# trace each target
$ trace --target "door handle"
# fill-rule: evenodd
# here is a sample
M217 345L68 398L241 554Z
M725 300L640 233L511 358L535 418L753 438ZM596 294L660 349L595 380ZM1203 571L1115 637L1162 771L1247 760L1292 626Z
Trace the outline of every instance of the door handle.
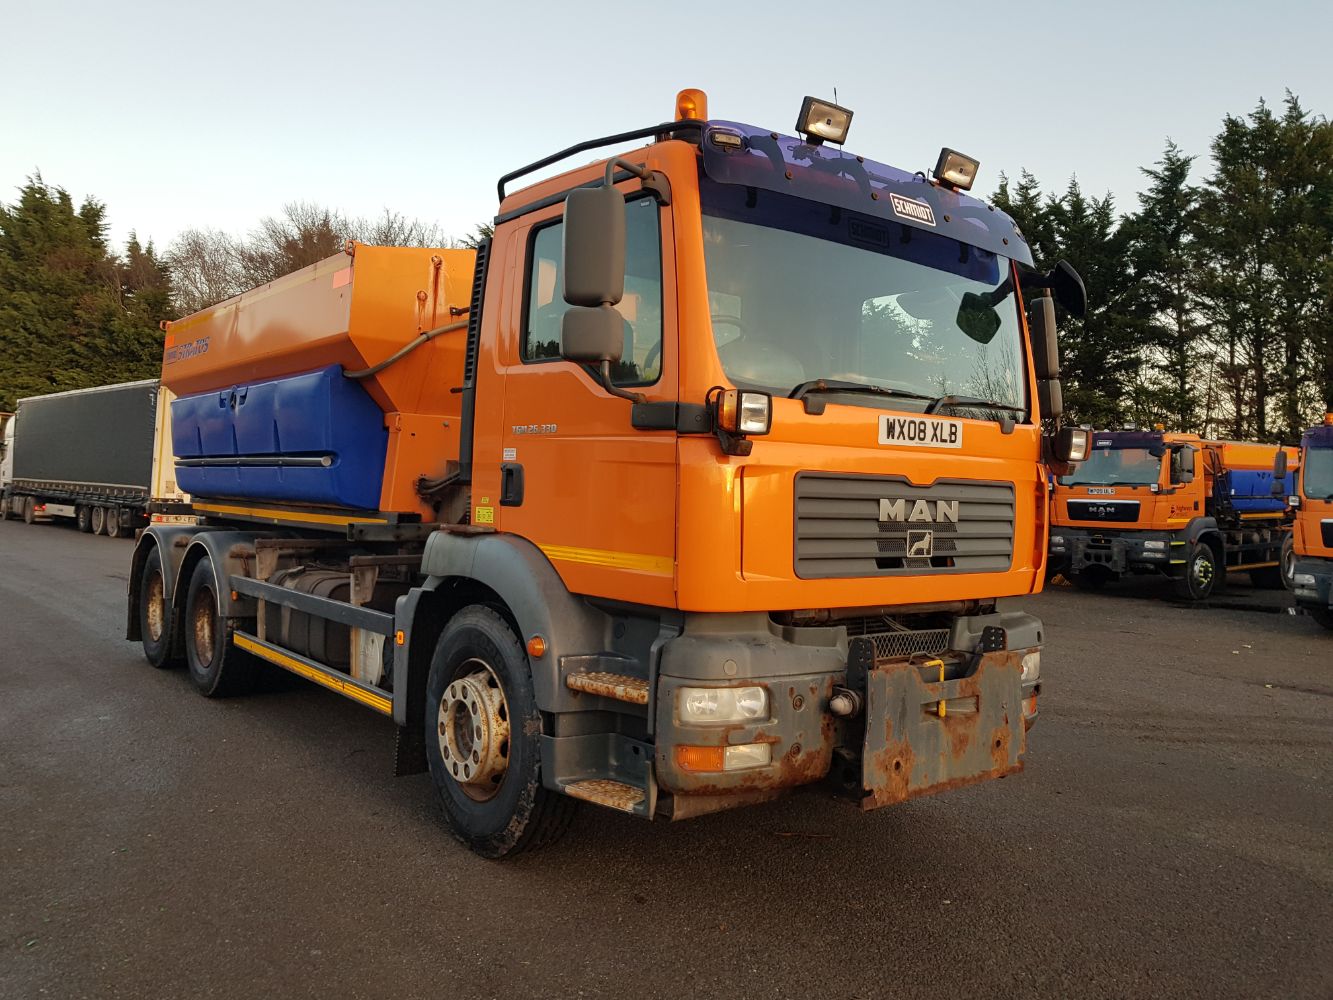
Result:
M523 465L516 463L502 463L501 468L502 477L500 502L500 506L514 507L521 506L523 502L524 486Z

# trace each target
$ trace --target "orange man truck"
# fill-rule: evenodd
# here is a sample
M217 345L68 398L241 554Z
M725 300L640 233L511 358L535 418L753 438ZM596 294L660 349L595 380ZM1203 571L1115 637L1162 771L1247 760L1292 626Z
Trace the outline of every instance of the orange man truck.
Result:
M1322 425L1306 430L1302 437L1300 470L1297 488L1288 500L1297 508L1293 535L1293 563L1291 577L1296 604L1326 628L1333 629L1333 413L1328 413Z
M1020 771L1040 688L1041 621L1003 601L1040 590L1045 562L1047 467L1082 457L1084 431L1062 427L1052 298L1082 309L1083 285L1067 264L1040 274L1011 219L967 194L977 163L946 149L928 179L841 150L851 111L807 98L795 137L707 117L701 92L681 92L676 120L579 144L503 177L493 237L474 252L351 245L340 255L169 325L162 382L172 393L175 482L192 496L197 525L151 525L138 540L129 585L128 632L156 667L183 661L203 695L242 692L263 661L289 670L391 718L398 728L397 772L430 770L452 832L475 851L494 858L555 837L580 799L638 816L677 819L762 801L815 782L867 808ZM582 151L640 140L640 148L510 192L509 182Z
M1208 598L1232 571L1247 571L1256 585L1280 589L1284 583L1281 555L1290 536L1291 508L1286 500L1291 477L1274 484L1275 461L1279 452L1292 459L1295 451L1274 445L1202 440L1197 436L1156 430L1099 431L1093 434L1090 455L1075 471L1058 479L1054 490L1050 553L1051 566L1080 587L1095 589L1123 575L1153 573L1171 577L1180 597L1197 602Z

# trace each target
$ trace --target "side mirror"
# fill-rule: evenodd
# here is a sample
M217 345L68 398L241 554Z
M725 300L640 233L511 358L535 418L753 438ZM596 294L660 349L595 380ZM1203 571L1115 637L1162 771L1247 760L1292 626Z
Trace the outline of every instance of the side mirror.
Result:
M565 311L561 323L561 355L565 360L599 366L604 362L610 364L619 361L623 351L623 321L620 313L607 304L594 307L576 306Z
M609 185L592 188L581 188L570 192L565 203L562 254L563 294L566 302L573 306L592 307L618 304L623 296L626 261L626 222L624 197Z
M1042 296L1033 300L1029 323L1035 371L1038 381L1038 401L1041 414L1044 418L1057 419L1064 414L1054 302L1050 296Z
M1056 299L1073 317L1081 319L1085 317L1087 309L1087 294L1082 278L1071 264L1062 259L1057 263L1050 276L1050 286Z
M1276 454L1274 460L1273 476L1275 480L1285 479L1288 469L1288 456L1285 450L1279 449Z
M1172 450L1172 482L1189 483L1193 481L1195 469L1195 453L1193 448L1186 446Z

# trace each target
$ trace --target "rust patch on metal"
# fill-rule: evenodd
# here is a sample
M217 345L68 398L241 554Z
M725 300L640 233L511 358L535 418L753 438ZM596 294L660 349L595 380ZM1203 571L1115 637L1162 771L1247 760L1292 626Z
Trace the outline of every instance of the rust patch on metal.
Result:
M595 779L571 783L564 786L564 791L572 797L632 814L645 797L644 790L608 779Z
M632 704L647 705L649 698L648 682L643 679L606 672L590 672L567 675L566 686L570 689L613 699Z

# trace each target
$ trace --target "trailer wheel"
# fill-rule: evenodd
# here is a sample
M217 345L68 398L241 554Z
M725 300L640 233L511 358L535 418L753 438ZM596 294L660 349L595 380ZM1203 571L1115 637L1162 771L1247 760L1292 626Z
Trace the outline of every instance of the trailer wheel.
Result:
M206 697L223 697L245 693L253 687L257 669L256 660L231 642L235 627L231 619L221 618L211 560L205 557L196 564L188 584L185 616L182 623L186 659L191 678L198 690Z
M1205 542L1195 542L1190 551L1184 569L1183 576L1173 581L1177 595L1184 600L1195 601L1203 601L1212 595L1219 585L1221 574L1216 555L1211 547Z
M34 523L36 519L35 502L35 498L28 496L23 499L23 519L25 523L30 525Z
M96 535L103 535L106 531L106 512L104 508L100 506L95 506L91 509L90 518L90 524L91 532Z
M452 618L436 645L427 682L424 724L428 766L453 836L483 857L496 859L553 842L568 828L576 802L541 786L540 746L541 718L535 702L531 673L523 647L503 617L489 607L469 606Z
M79 531L84 533L88 533L92 531L91 518L91 510L85 505L79 505L76 509L76 526Z
M146 659L153 667L161 669L178 666L180 660L171 656L171 607L166 593L160 553L154 546L145 560L140 581L138 609L142 647Z
M113 507L109 507L105 509L105 516L106 534L112 538L120 538L124 533L121 523L121 512L119 508Z

